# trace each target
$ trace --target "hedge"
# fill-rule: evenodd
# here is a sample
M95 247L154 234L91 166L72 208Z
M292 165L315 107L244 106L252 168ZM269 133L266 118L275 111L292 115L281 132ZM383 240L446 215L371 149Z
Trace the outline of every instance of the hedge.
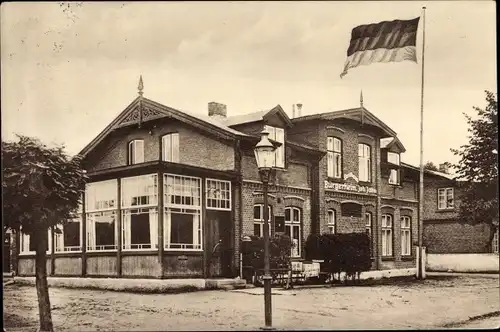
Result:
M323 260L324 262L321 267L323 272L332 274L344 272L351 277L359 276L361 272L370 270L371 266L371 248L370 239L368 235L364 233L344 233L340 234L325 234L319 235L313 234L308 237L305 247L306 260Z

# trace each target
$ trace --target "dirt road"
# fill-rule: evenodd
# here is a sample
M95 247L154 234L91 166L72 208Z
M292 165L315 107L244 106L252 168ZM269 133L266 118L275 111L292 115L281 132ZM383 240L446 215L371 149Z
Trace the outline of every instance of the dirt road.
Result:
M377 329L434 328L466 321L471 317L500 311L499 278L475 276L456 276L452 277L438 276L423 281L401 282L390 285L319 288L282 291L273 297L273 325L279 329ZM233 291L207 291L192 293L163 295L153 294L136 294L100 291L50 288L50 293L55 331L69 331L210 330L256 330L264 324L263 296ZM38 323L36 293L34 287L10 285L4 289L4 313L5 325L8 331L35 331ZM495 327L495 317L483 320L483 324L491 323ZM469 324L480 324L478 319Z

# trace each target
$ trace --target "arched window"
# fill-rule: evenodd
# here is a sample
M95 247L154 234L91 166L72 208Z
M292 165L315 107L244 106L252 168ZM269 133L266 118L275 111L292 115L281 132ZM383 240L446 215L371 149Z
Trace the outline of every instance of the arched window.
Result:
M358 144L358 150L359 172L359 181L367 182L371 182L371 148L369 145L360 143L362 144Z
M264 235L264 225L263 204L255 204L254 207L254 235L259 237L263 237ZM271 229L272 211L272 206L268 204L268 212L269 230Z
M164 135L162 138L162 160L165 161L178 163L179 161L179 134L177 133L171 133Z
M327 222L328 230L330 234L335 234L336 232L336 211L333 209L329 209L327 212Z
M134 140L128 143L128 164L131 165L141 163L145 162L144 161L144 141L142 140Z
M402 256L410 256L411 254L412 243L411 238L411 217L409 216L401 216L401 253Z
M327 176L335 178L342 178L342 140L336 137L327 137Z
M291 257L301 257L301 210L296 207L285 207L285 234L289 236L292 242L293 246L291 250Z
M393 242L393 219L392 215L388 214L383 214L382 217L382 256L389 256L389 257L393 255L393 250L392 246Z

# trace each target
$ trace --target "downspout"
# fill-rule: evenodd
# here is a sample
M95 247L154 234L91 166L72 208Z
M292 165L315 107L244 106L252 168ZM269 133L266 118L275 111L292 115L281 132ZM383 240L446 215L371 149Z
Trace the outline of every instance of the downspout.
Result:
M242 165L242 151L240 142L239 138L236 142L235 151L235 157L236 169L238 176L239 192L238 190L239 203L238 230L239 238L235 239L238 246L238 257L239 257L238 261L240 278L243 279L242 266L243 262L242 260L241 245L241 241L243 229L243 193L242 195L243 187L242 189L243 183L243 179L241 170L242 170L241 163Z
M380 235L381 231L380 227L381 215L381 197L380 199L381 191L381 186L380 182L381 178L380 161L381 163L380 139L377 139L375 142L377 158L376 171L376 188L377 192L376 201L376 216L372 222L374 222L374 228L375 248L374 252L375 262L375 269L380 271L381 261L381 257L380 250L381 246L379 242L380 242Z

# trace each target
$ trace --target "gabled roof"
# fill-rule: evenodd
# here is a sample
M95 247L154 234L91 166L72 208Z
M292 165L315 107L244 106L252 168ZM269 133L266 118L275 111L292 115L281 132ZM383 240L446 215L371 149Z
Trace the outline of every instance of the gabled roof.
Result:
M344 118L353 120L358 121L363 121L368 124L375 126L381 129L387 137L396 137L397 133L395 132L388 126L382 121L373 114L363 107L354 108L343 110L324 113L313 114L295 118L291 120L294 124L296 123L314 120L331 120Z
M286 113L279 104L270 110L260 111L246 114L233 116L221 119L219 120L227 126L234 126L253 122L262 121L267 119L272 116L276 114L280 116L290 128L293 125L292 122Z
M148 121L153 119L166 118L173 118L183 122L186 122L205 131L214 132L229 138L241 137L244 138L249 138L249 135L233 129L209 117L180 110L169 107L146 98L142 98L142 102L144 121ZM140 97L137 97L96 137L85 147L82 150L79 154L85 156L93 149L107 136L115 129L137 123L137 120L139 111Z
M443 178L449 180L455 180L455 176L453 175L437 171L430 170L428 169L424 169L424 174L426 173L432 175ZM420 171L420 168L406 163L401 162L401 166L411 169L415 171Z
M389 149L393 146L396 145L401 152L405 152L406 150L402 143L401 142L397 137L391 137L387 138L382 138L380 141L380 148L383 149Z

